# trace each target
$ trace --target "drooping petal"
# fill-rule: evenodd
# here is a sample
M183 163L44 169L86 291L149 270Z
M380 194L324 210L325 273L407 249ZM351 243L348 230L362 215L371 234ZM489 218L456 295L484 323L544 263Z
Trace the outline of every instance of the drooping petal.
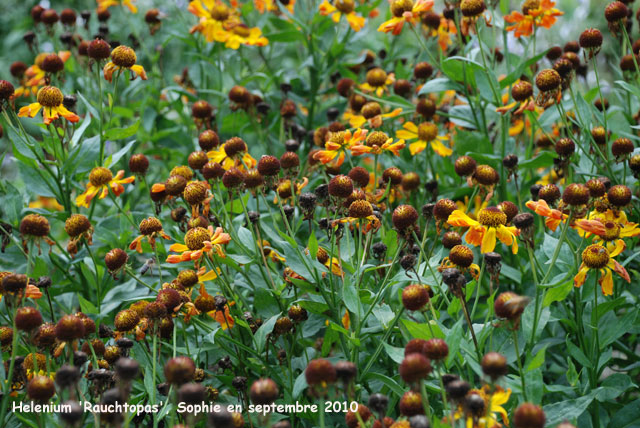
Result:
M490 226L485 232L482 242L481 249L481 253L486 253L491 252L495 249L496 241L496 229Z

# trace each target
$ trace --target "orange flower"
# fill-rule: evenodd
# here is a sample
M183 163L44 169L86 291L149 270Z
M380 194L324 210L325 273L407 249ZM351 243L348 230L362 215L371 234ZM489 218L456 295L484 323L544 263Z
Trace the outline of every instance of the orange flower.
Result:
M330 16L335 23L338 23L342 15L344 15L351 28L356 32L360 31L363 27L366 19L356 14L355 11L355 5L354 0L335 0L335 4L332 4L325 0L319 7L320 14L324 16Z
M614 271L627 282L630 283L630 278L626 269L612 258L624 251L624 244L620 239L616 245L612 252L605 247L598 244L589 245L582 253L582 263L574 279L574 286L579 287L583 285L589 270L597 270L600 276L598 280L602 291L605 296L613 294L613 281L612 272Z
M43 110L44 123L48 125L61 116L69 121L74 123L79 121L79 117L75 114L64 107L63 102L64 97L61 91L56 87L50 86L46 86L37 91L37 101L21 108L18 113L18 117L35 117L42 108Z
M124 178L124 170L119 170L114 178L110 170L104 167L97 167L92 169L85 192L78 196L75 201L77 206L81 206L88 208L93 198L99 194L99 199L104 199L108 194L110 188L116 197L120 195L124 192L123 184L128 184L136 181L134 176Z
M433 0L418 0L414 2L410 0L391 0L391 10L394 16L389 20L384 22L379 26L378 31L387 33L391 31L394 36L400 34L405 23L406 22L412 25L420 20L420 15L425 12L431 10L434 4Z
M404 148L405 144L404 140L400 139L394 143L392 138L388 138L384 144L380 145L366 145L361 142L351 147L351 154L354 156L359 156L365 154L371 154L378 155L384 152L392 152L395 156L399 156L400 150Z
M506 216L501 210L496 207L488 207L480 210L478 216L478 221L472 219L459 209L452 212L448 219L448 224L457 227L469 227L465 237L466 242L472 245L476 246L480 245L482 254L492 252L495 248L497 238L506 245L512 246L512 253L516 254L518 250L518 245L515 237L519 235L520 231L516 227L510 226L506 226L507 221Z
M574 222L579 231L585 231L585 236L596 235L593 243L604 243L608 251L613 251L619 245L626 247L625 242L620 238L631 237L635 237L640 235L640 230L637 223L628 222L624 225L613 221L602 221L598 219L589 220L585 219L581 219Z
M560 223L564 221L568 218L568 215L563 213L559 210L550 208L545 200L541 200L535 201L529 201L525 204L529 209L533 210L537 214L546 217L545 224L551 231L555 231Z
M359 128L353 133L349 130L345 131L333 132L329 134L329 138L325 145L325 149L315 153L314 158L324 164L327 164L335 159L335 166L341 166L344 161L346 151L350 149L351 147L364 140L368 131Z
M142 239L146 237L151 246L155 251L155 239L159 236L167 240L171 239L164 231L161 223L156 217L149 217L140 221L139 229L141 234L132 241L129 247L130 251L135 249L138 253L142 253L142 247L141 243Z
M185 244L176 243L170 246L170 251L181 253L180 255L172 255L168 256L166 261L170 263L178 263L186 261L195 261L201 258L203 254L210 254L213 250L217 253L219 257L226 257L221 246L228 244L231 240L230 235L223 232L222 227L217 227L214 232L213 226L209 226L208 228L196 227L189 230L185 235Z
M97 11L100 13L106 11L109 7L114 6L121 4L129 9L134 15L138 11L137 7L133 4L133 0L97 0L98 6Z
M556 17L564 14L554 7L556 3L550 0L526 0L522 8L522 12L514 11L510 14L504 17L506 22L514 24L506 28L507 31L514 31L514 35L517 39L522 36L532 36L536 27L543 27L549 29L557 21Z

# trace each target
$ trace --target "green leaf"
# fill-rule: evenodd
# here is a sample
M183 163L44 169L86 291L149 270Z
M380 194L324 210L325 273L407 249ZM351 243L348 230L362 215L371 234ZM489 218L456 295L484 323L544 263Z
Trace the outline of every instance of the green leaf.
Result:
M546 348L547 350L548 344L538 351L536 355L532 358L527 367L527 372L530 371L537 369L539 367L541 367L545 360Z
M139 119L131 125L125 128L111 128L105 132L105 138L109 140L114 140L125 139L130 137L136 134L140 125L140 121Z
M564 283L548 289L544 298L543 305L545 307L549 306L552 303L558 301L562 301L566 298L573 288L573 281L568 281Z
M89 314L98 314L98 309L89 301L80 295L78 295L78 298L80 306L82 312Z
M581 349L577 347L569 341L569 338L567 338L566 343L569 354L585 368L592 368L593 366L590 360L586 356Z
M360 307L361 307L359 298L358 293L354 284L352 283L345 283L342 294L345 305L349 311L355 314L359 317L361 313Z
M310 256L315 259L317 255L318 247L318 242L315 233L310 233L307 246L308 247Z
M399 364L403 361L404 357L404 348L395 347L386 343L387 342L383 342L383 347L384 345L385 350L391 359L395 362Z
M640 415L640 399L636 399L636 400L626 405L622 408L615 412L607 426L609 428L636 428L640 427L640 421L638 421L638 415Z
M273 330L274 326L276 322L279 317L279 314L273 316L260 327L255 333L254 337L256 344L256 348L258 352L262 352L265 348L267 335L271 334Z
M528 159L522 161L518 163L518 169L536 169L545 167L549 167L553 165L553 161L557 156L556 154L550 151L542 151L538 156Z
M370 372L366 374L363 380L369 380L367 379L377 380L381 382L386 386L398 396L402 396L405 392L405 388L404 388L394 380L389 377L379 373Z

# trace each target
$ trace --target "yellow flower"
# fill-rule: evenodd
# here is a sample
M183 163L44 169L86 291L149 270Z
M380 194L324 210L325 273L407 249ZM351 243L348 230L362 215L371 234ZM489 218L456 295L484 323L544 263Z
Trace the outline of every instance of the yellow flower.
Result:
M59 119L60 115L69 121L74 123L79 121L79 117L75 114L64 107L63 102L64 97L62 93L57 87L49 86L45 86L38 91L37 96L37 101L21 108L18 113L18 117L35 117L42 108L43 110L44 123L48 125L54 120Z
M384 152L392 152L395 156L399 156L399 151L405 147L405 141L401 139L393 143L393 138L389 138L381 145L368 145L361 142L351 147L351 154L354 156L359 156L365 154L371 154L378 155Z
M399 35L406 21L411 25L419 21L421 14L428 11L433 7L434 3L432 0L418 0L414 2L413 0L391 0L391 11L394 17L389 20L384 22L379 26L378 31L387 33L391 31L393 35Z
M617 246L621 245L626 248L625 242L620 238L631 237L635 237L640 235L640 230L637 223L628 222L624 223L618 223L614 221L610 221L598 219L581 219L574 222L580 234L588 237L592 235L596 235L593 242L596 243L604 243L608 251L614 251Z
M208 228L198 227L189 230L185 235L185 244L176 243L170 246L170 251L181 253L180 255L171 255L167 257L167 262L172 263L179 263L185 261L195 261L199 259L204 255L208 255L214 250L219 257L226 257L221 246L228 244L231 240L230 234L224 233L222 227L217 227L214 232L213 226L208 226Z
M410 144L409 148L412 155L422 152L426 147L428 143L436 154L444 157L449 156L453 153L452 149L443 144L442 141L448 141L448 136L439 136L437 125L430 122L425 122L417 126L412 122L407 122L403 124L403 129L396 132L396 137L407 140L418 139L418 141Z
M222 36L224 40L225 47L237 50L241 44L251 46L265 46L268 44L268 40L263 36L261 31L258 27L251 28L241 23L236 23L229 27L229 31L227 31L226 37Z
M120 4L127 7L132 13L137 13L138 9L133 3L134 0L97 0L98 6L97 10L99 14L107 9L112 6L116 6Z
M146 72L141 65L136 64L137 58L135 51L129 47L121 45L115 48L111 53L111 57L112 61L108 62L104 67L103 72L105 79L111 82L113 73L116 71L121 71L127 69L144 80L147 80Z
M352 29L357 32L363 28L366 19L358 15L354 12L355 8L355 4L354 0L336 0L333 5L326 0L324 0L319 9L321 15L326 16L330 16L335 23L338 23L343 13Z
M474 419L470 416L466 418L466 428L474 428L478 427L485 428L493 428L501 425L497 418L496 414L499 414L505 425L509 425L508 415L503 405L508 402L511 394L511 389L504 390L501 386L496 386L492 394L490 385L486 385L481 389L473 389L467 394L478 394L485 402L485 407L488 407L489 411L487 414L480 417L474 423ZM465 413L460 405L453 417L457 420L464 417Z
M325 149L315 153L314 158L324 164L334 161L335 166L340 166L344 161L346 151L366 138L367 130L363 130L359 128L353 133L349 130L345 131L333 132L329 134L329 138L325 145Z
M128 184L135 181L135 176L124 178L124 170L119 170L115 177L114 177L111 171L104 167L97 167L92 169L89 178L89 182L85 191L75 199L76 205L88 208L90 203L95 196L99 194L99 199L104 199L108 194L110 187L116 197L124 192L124 188L121 184Z
M613 294L613 281L612 272L614 271L626 281L630 284L630 278L628 273L624 267L613 258L625 250L624 241L618 240L614 249L610 251L605 247L599 244L593 244L588 246L582 253L582 261L579 270L574 279L574 286L579 287L583 285L586 279L586 276L589 270L597 270L600 276L598 281L605 296Z
M489 207L481 210L478 215L478 221L472 219L460 210L454 210L447 220L448 224L457 227L469 227L465 237L466 242L472 245L476 246L480 245L482 254L492 252L495 248L497 238L506 245L512 246L512 253L516 254L518 250L518 246L516 238L520 232L516 227L510 226L505 226L507 221L506 216L498 207Z

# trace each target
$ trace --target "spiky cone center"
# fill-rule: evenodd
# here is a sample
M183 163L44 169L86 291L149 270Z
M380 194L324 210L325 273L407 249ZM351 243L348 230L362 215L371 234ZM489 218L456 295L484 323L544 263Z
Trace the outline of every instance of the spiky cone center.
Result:
M288 170L296 168L300 165L300 161L299 157L296 153L288 151L284 153L281 157L279 161L280 165L283 169Z
M622 137L617 139L612 143L611 150L613 155L617 157L628 155L634 151L634 144L630 139Z
M37 365L39 369L45 367L47 358L44 354L38 353L30 353L25 357L22 365L25 370L33 371Z
M546 420L545 414L542 408L531 403L524 403L516 409L513 419L515 427L520 428L543 428L545 424Z
M56 334L56 338L61 341L70 341L84 337L85 331L85 327L83 321L78 317L74 315L65 315L60 319L56 325L55 330Z
M445 248L450 249L454 248L455 246L459 245L463 242L459 233L455 231L448 231L443 235L442 239L442 243Z
M188 357L184 356L181 356L170 359L166 364L164 368L165 377L170 384L182 384L191 381L194 377L196 368L194 362Z
M21 307L16 311L15 320L16 326L18 330L26 331L30 331L38 327L42 324L43 320L42 316L40 312L37 308L31 307Z
M64 63L60 57L57 54L53 53L46 56L42 62L41 68L46 72L51 73L56 73L60 71L64 68Z
M367 119L370 119L380 115L382 111L380 104L376 102L366 102L368 103L364 104L361 111L363 116Z
M538 198L544 200L549 204L555 203L561 196L559 188L554 184L547 184L540 189L538 193Z
M413 284L404 288L402 294L402 302L404 307L408 310L412 311L416 311L422 309L427 303L429 299L429 294L427 289L423 285L419 284Z
M536 77L536 85L540 91L545 92L550 92L556 90L561 84L562 80L560 74L556 70L550 69L545 69L540 72Z
M255 404L262 405L271 404L278 398L279 394L279 390L277 385L272 379L266 378L261 378L253 383L250 389L250 393L251 401Z
M173 196L177 196L181 194L184 190L187 184L187 180L183 176L177 175L171 175L165 183L165 190L168 195Z
M160 232L162 230L162 226L161 221L154 217L149 217L144 219L140 222L139 229L141 234L147 236Z
M600 48L603 42L603 36L599 29L590 28L582 32L579 38L579 42L580 46L584 49L595 49Z
M414 4L413 0L393 0L391 4L391 10L392 14L396 17L401 17L406 12L411 12L413 8Z
M195 299L194 304L199 311L206 313L215 310L215 301L213 297L209 295L205 296L201 295Z
M483 0L463 0L460 4L461 11L463 16L468 18L472 17L476 17L483 13L486 7Z
M504 201L500 203L499 203L497 207L507 216L507 223L511 222L514 217L518 214L518 206L513 203L509 201Z
M129 47L121 45L117 47L111 52L111 56L112 60L115 65L120 67L129 68L136 64L137 58L135 51Z
M27 287L28 283L28 277L24 274L9 274L4 276L0 282L1 284L1 289L0 291L4 293L8 292L13 293L23 290Z
M432 360L439 361L444 359L448 356L449 350L447 343L442 339L437 338L433 338L426 341L424 345L424 352L428 358Z
M475 160L469 156L464 155L456 159L454 166L455 171L459 176L464 177L473 174L476 169L477 164Z
M329 255L327 251L323 248L319 247L317 251L316 256L317 260L322 264L326 264L329 260Z
M392 218L392 223L396 229L402 231L406 229L415 225L418 219L419 215L416 209L409 205L400 205L393 211Z
M632 196L631 190L627 186L623 185L615 185L608 190L607 197L611 204L617 207L623 207L627 205L631 202Z
M440 221L447 221L450 215L453 211L457 209L457 206L455 202L449 199L441 199L436 202L433 212L435 218Z
M334 5L340 12L344 14L348 14L354 11L355 9L355 4L354 0L336 0L335 4Z
M575 151L575 144L573 140L568 138L562 138L557 141L555 145L555 149L558 155L567 157L572 155Z
M399 408L402 415L407 416L412 416L424 413L423 406L423 402L421 394L413 391L409 391L404 394L400 400L399 404Z
M196 170L201 170L205 164L209 161L206 152L202 151L194 151L189 155L188 159L188 163L190 167Z
M329 195L339 198L348 198L352 194L353 190L353 181L348 176L340 174L334 177L330 180L328 188L329 192Z
M521 102L526 100L531 97L532 97L533 93L533 88L531 83L524 81L520 81L513 86L511 93L515 101Z
M195 271L191 270L182 270L178 275L176 279L183 287L188 288L193 287L198 281L198 275Z
M63 103L64 97L61 91L57 87L51 86L45 86L40 89L37 94L37 102L43 106L51 108L60 106Z
M111 171L104 167L96 167L91 170L89 177L89 180L92 186L96 187L100 187L105 185L109 183L113 179L113 175Z
M194 103L192 107L192 113L193 117L197 119L201 119L205 120L211 117L213 113L213 107L208 102L203 100L199 100Z
M478 215L478 220L483 226L492 227L496 227L507 224L507 215L498 208L496 207L486 207L488 208L481 209Z
M373 215L373 209L372 204L365 200L354 200L349 207L349 217L360 218L365 218L369 216Z
M241 138L237 137L233 137L224 143L224 149L227 156L232 157L236 156L238 154L243 153L247 151L247 144Z
M563 193L562 198L563 202L568 205L572 206L576 206L585 205L589 201L590 195L589 189L585 185L576 183L572 183L566 187Z
M473 253L471 249L463 245L457 245L451 249L449 255L449 260L457 266L463 268L467 268L473 263L474 257Z
M497 171L492 167L488 165L478 165L475 170L474 175L475 180L482 185L488 186L495 185L499 181L500 177Z
M202 249L205 245L205 241L209 241L211 238L209 231L205 228L201 227L196 227L189 230L185 235L185 245L192 251L196 251Z
M608 263L610 259L609 253L605 247L601 245L597 244L592 244L585 249L582 254L582 261L588 268L593 269L601 269L605 267Z
M373 68L367 72L366 77L366 81L370 86L375 87L380 87L385 85L387 78L387 73L383 69L379 68Z
M105 40L101 39L95 39L90 42L87 48L87 53L89 57L93 59L98 61L103 60L109 58L111 53L111 49L109 45Z
M88 231L91 227L91 223L86 216L79 214L74 214L65 221L65 230L68 235L73 238L79 236L84 233Z
M417 173L412 171L407 173L403 175L402 182L402 186L404 190L409 191L416 190L420 184L420 177Z
M29 397L33 400L40 401L45 401L50 399L55 393L55 386L53 381L50 377L42 375L37 375L32 378L27 387L27 393Z
M429 142L435 140L438 134L438 126L431 122L424 122L419 125L417 133L420 140Z
M211 130L205 130L199 135L198 142L200 147L205 151L210 150L216 147L220 144L220 140L218 135L215 131Z
M125 309L116 314L114 321L114 325L118 331L129 331L134 329L138 323L140 319L139 315L136 311L129 309Z
M21 221L19 230L21 234L26 235L37 237L44 237L49 234L50 228L49 221L45 217L38 214L27 214Z
M385 132L379 131L374 131L369 134L366 139L366 144L371 147L377 147L381 146L386 143L386 142L389 138L389 137Z
M605 17L608 22L611 23L617 22L627 18L628 14L628 7L623 3L619 1L615 1L606 6L605 11Z
M193 182L188 184L187 184L183 192L184 200L192 206L201 204L205 199L207 195L208 190L206 186L201 182Z
M230 11L228 7L222 3L217 3L211 10L210 12L212 19L219 21L224 21L228 19L230 14Z
M144 315L148 318L152 320L159 320L167 316L167 310L165 305L159 302L155 301L156 302L151 302L147 305L145 307L143 311Z
M242 86L237 85L232 87L229 91L228 96L230 100L236 103L243 104L249 102L251 99L251 95L246 88Z
M169 176L180 176L184 178L185 180L189 181L193 178L194 174L193 170L187 166L183 165L181 165L173 168L170 172Z
M126 264L127 260L128 260L128 256L125 251L119 248L116 248L109 251L105 256L105 264L110 271L113 272L119 269Z

